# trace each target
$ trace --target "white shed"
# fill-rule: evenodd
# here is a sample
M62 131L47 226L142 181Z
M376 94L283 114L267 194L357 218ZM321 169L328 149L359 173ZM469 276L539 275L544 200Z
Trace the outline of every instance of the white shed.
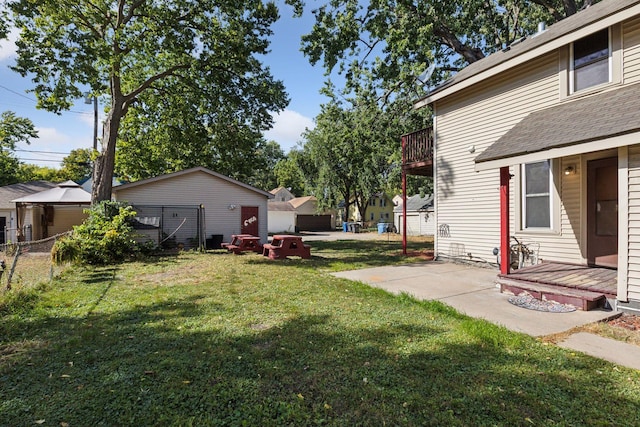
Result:
M229 241L232 234L252 234L260 237L263 243L267 243L267 200L273 196L269 193L203 167L197 167L185 170L118 186L113 188L114 200L129 202L138 213L137 220L142 231L153 238L155 232L159 237L159 241L173 241L176 245L191 247L204 243L205 238L209 248L211 239L215 248L221 241Z
M425 235L435 235L435 224L433 202L433 195L429 195L422 197L418 194L407 199L407 235L412 235L416 236ZM402 229L403 221L402 217L403 213L402 202L401 200L394 209L394 226L399 233L402 233Z

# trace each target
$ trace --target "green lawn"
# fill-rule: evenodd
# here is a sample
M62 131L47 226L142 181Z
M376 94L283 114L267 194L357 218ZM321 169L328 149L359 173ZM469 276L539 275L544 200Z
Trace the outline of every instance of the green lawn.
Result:
M443 304L422 302L330 276L328 271L400 262L397 242L313 242L312 260L271 261L256 254L236 256L220 252L189 253L110 268L68 269L60 279L29 293L0 296L0 425L19 426L231 425L235 426L368 425L640 425L640 373L563 349L460 314Z

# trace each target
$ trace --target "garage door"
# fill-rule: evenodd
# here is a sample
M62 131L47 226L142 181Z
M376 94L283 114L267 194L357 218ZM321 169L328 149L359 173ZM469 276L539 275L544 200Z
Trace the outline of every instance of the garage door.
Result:
M331 215L298 215L296 221L296 227L298 231L332 231L331 226Z

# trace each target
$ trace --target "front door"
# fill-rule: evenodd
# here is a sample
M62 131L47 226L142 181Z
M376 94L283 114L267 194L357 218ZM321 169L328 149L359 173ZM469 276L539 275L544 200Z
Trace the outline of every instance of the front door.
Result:
M259 223L258 219L259 209L257 206L241 206L241 234L249 234L255 236L259 236Z
M587 165L587 256L589 265L606 267L617 268L618 242L618 162L616 157L589 161Z

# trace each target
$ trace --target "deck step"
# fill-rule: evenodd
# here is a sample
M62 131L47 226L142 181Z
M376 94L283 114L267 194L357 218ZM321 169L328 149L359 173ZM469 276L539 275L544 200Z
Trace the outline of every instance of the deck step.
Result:
M606 296L602 293L560 286L552 286L521 280L513 280L498 276L497 282L502 293L507 292L519 295L525 291L535 298L558 302L564 304L570 304L579 309L586 311L595 309L606 305Z

